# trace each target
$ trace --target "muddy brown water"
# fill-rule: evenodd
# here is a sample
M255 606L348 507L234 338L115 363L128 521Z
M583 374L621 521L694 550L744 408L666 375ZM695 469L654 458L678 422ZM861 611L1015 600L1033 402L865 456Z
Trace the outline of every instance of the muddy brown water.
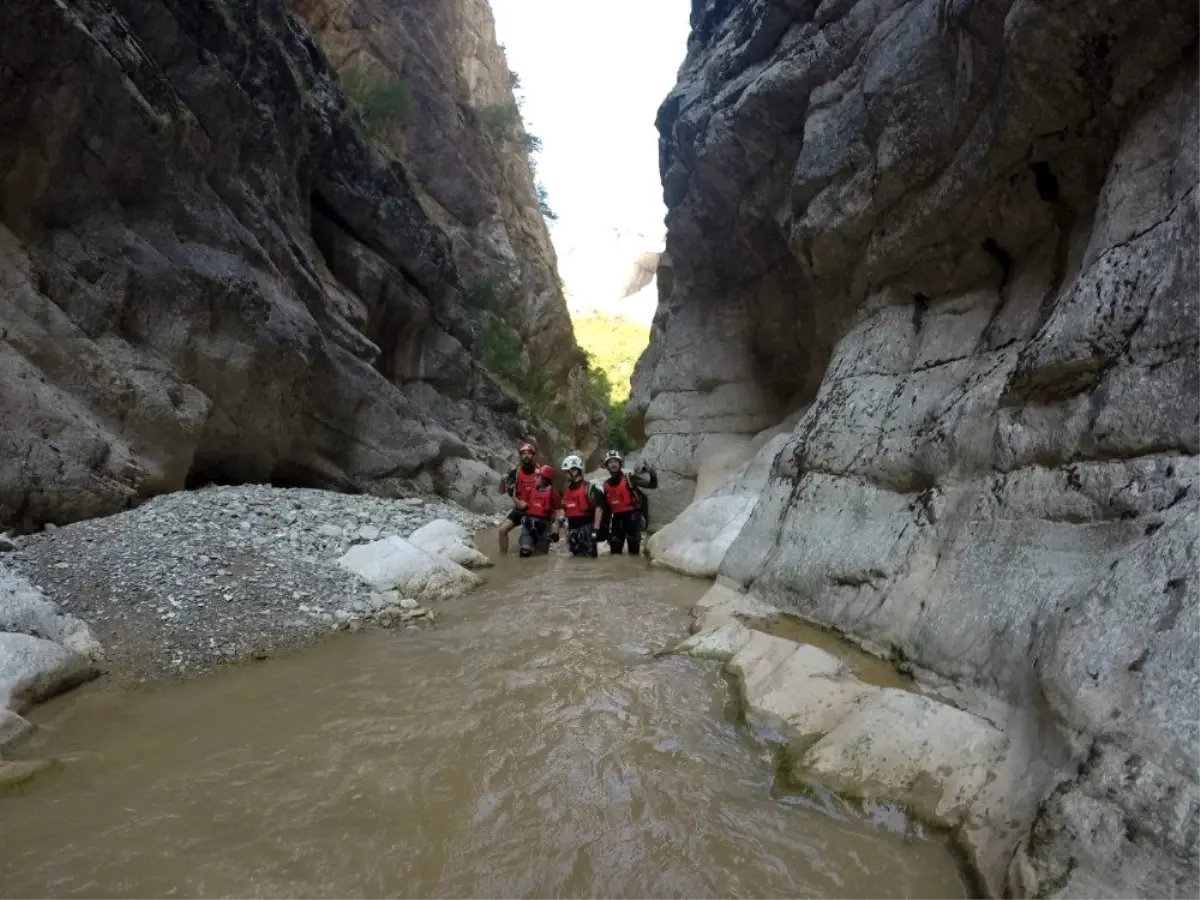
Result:
M225 670L187 683L119 690L92 686L34 711L40 729L21 756L58 758L63 764L0 799L0 894L4 896L536 897L965 897L970 889L947 846L885 806L864 811L822 794L783 795L774 787L773 750L741 726L717 663L651 654L687 632L688 609L708 584L658 571L635 559L572 560L557 556L507 561L488 573L485 588L443 606L436 630L351 633L285 658Z

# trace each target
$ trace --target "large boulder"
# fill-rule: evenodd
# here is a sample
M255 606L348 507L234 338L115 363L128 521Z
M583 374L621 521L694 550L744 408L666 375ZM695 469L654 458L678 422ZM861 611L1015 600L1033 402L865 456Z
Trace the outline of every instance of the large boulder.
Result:
M103 656L103 650L99 642L93 637L87 624L73 616L61 613L56 605L45 599L39 591L26 581L5 570L0 570L0 632L24 633L56 642L66 649L81 655L93 661L100 661Z
M20 713L34 704L83 682L97 674L92 662L82 655L69 650L54 642L28 635L0 632L0 707Z
M648 551L654 563L693 576L710 577L717 574L728 550L746 523L769 477L775 457L787 441L788 435L774 428L762 441L752 441L735 452L728 452L711 461L707 471L702 471L697 491L705 494L688 505L680 515L657 530L648 540ZM724 478L715 489L704 482L707 478L714 480Z
M87 624L73 617L60 614L56 606L43 598L40 591L5 565L0 564L0 748L17 741L31 731L32 727L20 714L36 703L98 675L97 662L103 658L102 647L92 636Z
M338 561L338 565L358 576L378 591L398 591L401 595L425 602L445 600L470 590L482 583L481 577L452 561L429 553L403 538L392 536L384 539L352 547Z
M470 569L493 566L492 561L475 547L469 534L463 525L444 519L436 519L413 532L408 539L412 544L432 555L446 559L466 568Z

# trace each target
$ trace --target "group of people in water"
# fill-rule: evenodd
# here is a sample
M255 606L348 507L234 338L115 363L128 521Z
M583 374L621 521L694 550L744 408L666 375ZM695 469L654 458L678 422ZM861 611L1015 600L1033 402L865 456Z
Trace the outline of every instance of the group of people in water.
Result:
M567 455L560 467L567 475L566 486L561 495L553 484L555 469L549 465L537 465L537 445L527 441L518 446L520 463L501 480L500 491L512 498L513 507L499 532L500 555L507 555L510 531L520 527L519 554L523 557L548 552L551 544L559 541L565 525L570 555L597 557L599 542L607 542L612 554L621 554L626 548L631 556L640 554L642 536L648 524L648 503L643 489L657 489L657 475L645 465L633 473L624 472L624 456L615 448L606 452L604 464L609 476L600 482L589 484L584 477L584 462L578 454Z

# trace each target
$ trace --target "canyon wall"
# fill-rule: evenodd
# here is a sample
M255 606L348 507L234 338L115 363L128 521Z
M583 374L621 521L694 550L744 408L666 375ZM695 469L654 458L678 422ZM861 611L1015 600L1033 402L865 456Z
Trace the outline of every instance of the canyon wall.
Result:
M1005 0L695 0L687 60L658 117L668 232L652 339L635 373L630 425L647 438L644 455L660 472L656 520L679 517L649 544L657 559L696 574L719 575L751 594L833 628L936 678L966 708L1010 710L1010 738L1029 759L976 862L991 892L1028 896L1191 896L1197 892L1199 708L1197 554L1200 396L1197 248L1197 26L1195 4Z
M347 102L335 72L302 22L280 0L234 3L223 0L12 0L0 8L0 501L0 524L23 528L111 512L150 495L206 481L269 481L385 494L434 489L487 506L486 488L520 436L539 435L549 450L595 446L603 412L585 392L586 374L554 276L554 260L532 190L525 150L500 149L462 99L486 84L512 98L484 4L414 3L434 17L415 38L440 64L412 77L413 106L402 145L388 146ZM536 404L483 364L482 327L468 305L475 272L487 270L486 235L493 237L492 257L519 261L503 292L521 366L543 374ZM363 3L355 15L369 19L374 8ZM480 75L479 59L490 60L491 75Z

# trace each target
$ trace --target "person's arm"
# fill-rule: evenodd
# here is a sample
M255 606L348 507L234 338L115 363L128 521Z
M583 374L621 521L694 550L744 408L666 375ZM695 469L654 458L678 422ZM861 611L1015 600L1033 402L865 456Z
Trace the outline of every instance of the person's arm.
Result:
M551 510L552 534L555 541L559 538L561 527L562 512L561 497L556 489L551 489Z
M644 466L635 473L633 478L636 487L648 489L656 489L658 485L658 481L656 472L648 467Z
M602 522L606 506L606 499L603 492L594 485L590 485L590 490L593 504L595 508L593 518L593 529L599 531Z

